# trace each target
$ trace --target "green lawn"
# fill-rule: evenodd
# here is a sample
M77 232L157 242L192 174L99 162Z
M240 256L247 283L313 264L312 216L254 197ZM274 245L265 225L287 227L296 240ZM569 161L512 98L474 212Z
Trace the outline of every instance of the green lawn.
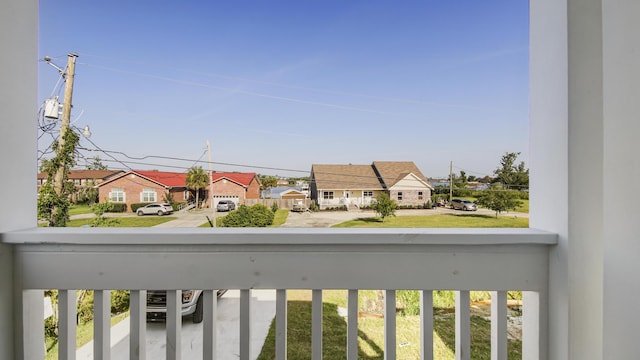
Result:
M361 218L339 224L333 227L441 228L528 228L528 218L472 214L459 215L455 214L443 214L426 216L402 216L386 218L384 222L378 218ZM310 358L311 344L311 292L303 290L288 290L287 358L296 359ZM346 290L324 290L323 295L323 357L329 359L346 359L346 320L338 315L337 308L347 306ZM397 343L403 345L397 347L397 359L420 359L420 319L417 308L417 291L398 291L397 298L399 311L396 323ZM455 359L455 319L452 315L454 304L453 292L449 291L434 292L434 359ZM384 318L373 316L358 318L359 348L358 359L384 359ZM473 315L471 319L472 334L471 359L489 359L491 341L490 322L479 316ZM275 359L275 322L273 322L258 359L262 360ZM376 292L372 290L359 290L359 311L366 312L367 305L376 301ZM508 344L508 359L521 359L521 341L510 340ZM488 292L471 292L472 301L488 299ZM511 297L522 296L517 292L510 292Z
M93 320L84 323L78 324L76 330L76 345L78 349L93 339ZM45 360L53 360L58 359L58 344L57 339L50 338L46 337L46 351ZM111 327L124 319L129 316L129 312L125 312L117 315L112 315L111 320Z
M287 321L287 356L291 359L309 359L311 351L311 290L289 290L287 294L288 298ZM346 332L347 320L338 315L338 307L346 307L346 290L324 290L323 295L323 359L346 359ZM384 359L384 319L379 316L365 316L366 298L376 292L370 291L359 291L359 310L361 315L358 320L358 359ZM420 315L403 316L400 313L396 320L397 359L420 359ZM450 310L435 308L434 313L434 359L454 359L455 339L455 320ZM473 315L471 319L471 359L489 359L491 340L490 322L479 316ZM272 323L258 360L275 359L275 319ZM521 341L511 340L508 343L508 359L521 359ZM437 293L434 297L434 304L439 302Z
M335 225L332 227L351 228L374 228L378 227L383 228L524 228L528 227L528 218L509 216L500 216L497 218L492 215L470 214L461 215L453 214L443 214L439 215L417 216L402 216L388 217L383 222L380 218L374 217L360 218Z
M118 217L119 223L114 226L116 227L150 227L166 222L177 219L176 217L166 216L144 216L140 217ZM67 227L80 227L84 225L89 225L93 219L74 219L76 220L71 220L67 223Z
M273 223L270 227L278 227L285 223L289 214L290 210L278 209L275 214Z
M69 209L69 214L70 216L74 215L87 214L91 214L92 212L91 207L88 205L71 205Z

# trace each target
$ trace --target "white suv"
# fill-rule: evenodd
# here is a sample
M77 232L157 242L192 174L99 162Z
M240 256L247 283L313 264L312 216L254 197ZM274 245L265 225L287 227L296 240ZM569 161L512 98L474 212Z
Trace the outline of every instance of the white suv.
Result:
M166 203L153 203L147 205L143 207L138 208L136 212L138 216L150 214L156 214L160 216L173 213L173 208L170 204Z

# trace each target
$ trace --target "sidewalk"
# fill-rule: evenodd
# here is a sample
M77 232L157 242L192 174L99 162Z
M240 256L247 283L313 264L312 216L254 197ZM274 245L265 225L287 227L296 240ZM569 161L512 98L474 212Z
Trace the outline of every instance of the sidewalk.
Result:
M230 290L218 300L217 335L217 359L233 359L239 357L239 290ZM252 314L251 325L251 358L256 359L261 350L269 330L271 323L275 316L275 290L252 290L251 303ZM195 359L202 358L202 324L193 324L189 317L184 317L182 328L182 359ZM164 359L166 352L166 336L165 323L159 322L147 323L147 359ZM129 317L111 328L111 360L129 359ZM76 358L80 360L93 359L93 340L76 351Z

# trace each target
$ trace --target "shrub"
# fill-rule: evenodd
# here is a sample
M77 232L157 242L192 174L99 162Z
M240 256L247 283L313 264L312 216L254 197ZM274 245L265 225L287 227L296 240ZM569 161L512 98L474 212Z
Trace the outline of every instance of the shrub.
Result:
M136 212L138 209L147 205L151 203L148 202L143 202L145 203L134 203L130 205L131 209L132 212Z
M113 203L113 207L112 208L109 212L115 213L116 212L126 212L127 210L127 204L125 203Z
M94 317L93 307L94 299L94 294L93 290L80 291L80 296L78 300L78 319L79 323L85 323L91 321Z
M111 292L111 314L117 314L122 313L128 310L129 308L130 295L130 291L126 290L116 290Z
M279 208L277 203L275 201L271 206L271 211L275 214L278 210Z
M225 227L265 227L273 224L274 214L267 206L261 204L257 204L250 207L241 204L237 210L230 213L221 220L222 226Z

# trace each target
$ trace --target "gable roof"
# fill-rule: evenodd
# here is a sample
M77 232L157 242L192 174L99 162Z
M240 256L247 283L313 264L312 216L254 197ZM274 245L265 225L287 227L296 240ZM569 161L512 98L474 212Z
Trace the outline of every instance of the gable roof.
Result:
M413 174L426 184L427 186L431 187L428 183L426 178L418 168L412 161L374 161L372 165L386 187L390 188L407 177L408 175Z
M137 170L131 170L118 175L113 177L108 180L103 182L97 186L100 187L110 183L116 180L132 174L139 176L155 183L159 185L167 188L180 187L186 187L186 173L181 173L157 171L153 170L149 171Z
M186 187L186 173L165 172L159 171L144 171L136 170L133 172L137 173L137 174L167 187Z
M336 189L334 190L348 189L383 190L382 186L372 166L370 165L332 165L314 164L312 167L312 180L315 184L317 189Z
M225 179L232 181L246 187L250 185L254 178L257 180L256 173L251 173L229 172L213 172L212 179L214 183L219 181Z
M375 161L370 165L328 165L316 164L312 165L312 181L314 181L317 189L322 189L345 190L350 189L379 190L388 189L402 181L406 183L412 179L417 182L419 187L427 187L432 188L425 177L415 164L411 161Z

